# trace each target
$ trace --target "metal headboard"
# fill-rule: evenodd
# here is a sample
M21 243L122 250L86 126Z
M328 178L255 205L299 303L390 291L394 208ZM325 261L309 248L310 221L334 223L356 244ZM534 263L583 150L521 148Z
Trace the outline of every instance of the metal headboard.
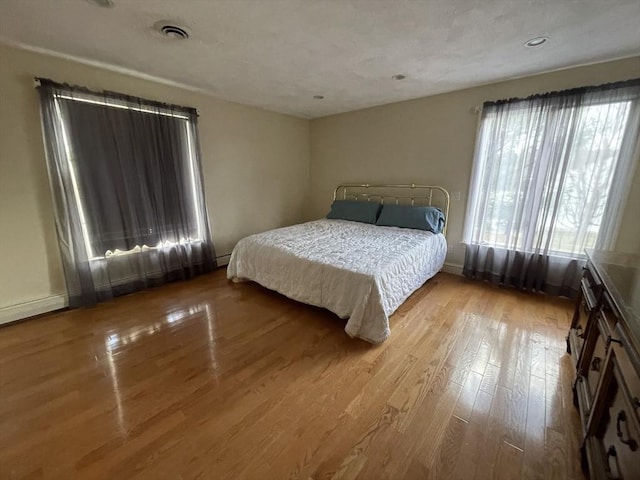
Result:
M386 199L392 199L395 204L423 205L434 206L441 208L445 215L445 223L442 234L446 235L448 221L450 198L449 192L444 188L439 186L435 186L411 184L341 184L336 187L333 196L333 200L340 199L350 199L368 201L372 199L379 200L383 205ZM437 194L434 202L434 191Z

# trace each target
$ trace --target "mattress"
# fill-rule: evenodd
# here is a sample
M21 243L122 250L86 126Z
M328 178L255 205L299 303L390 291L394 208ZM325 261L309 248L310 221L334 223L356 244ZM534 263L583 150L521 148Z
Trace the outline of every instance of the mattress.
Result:
M443 235L420 230L392 227L385 227L350 221L323 219L253 235L242 239L233 250L227 270L227 278L236 281L250 280L300 302L325 308L348 321L345 327L346 334L373 343L381 343L390 335L389 316L417 289L443 267L448 245Z

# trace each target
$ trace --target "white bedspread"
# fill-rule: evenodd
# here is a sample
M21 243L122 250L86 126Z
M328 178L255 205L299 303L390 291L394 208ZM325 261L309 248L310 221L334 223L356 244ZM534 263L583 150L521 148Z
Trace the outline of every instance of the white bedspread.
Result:
M383 342L390 334L388 317L417 289L443 267L447 249L444 235L417 230L378 226L350 221L323 219L250 236L240 241L233 250L227 270L227 278L234 280L251 280L295 300L328 309L342 318L349 318L345 330L348 335L374 343Z

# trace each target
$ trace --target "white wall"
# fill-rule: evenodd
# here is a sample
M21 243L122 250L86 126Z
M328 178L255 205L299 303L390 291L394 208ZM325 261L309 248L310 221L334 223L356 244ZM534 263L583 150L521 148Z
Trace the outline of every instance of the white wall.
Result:
M218 255L228 254L239 239L248 234L298 222L302 219L303 199L309 183L309 121L220 100L210 96L85 65L63 59L20 50L0 45L0 318L11 319L23 310L34 315L38 310L59 307L64 298L65 288L53 218L41 131L38 100L33 80L34 75L85 86L98 90L107 89L160 101L194 107L199 111L199 131L207 202Z
M420 99L386 105L322 118L311 121L311 195L306 218L317 218L327 213L333 189L339 183L417 183L443 185L450 191L463 193L460 201L452 201L447 236L455 251L447 257L447 263L461 265L464 260L464 247L460 244L478 120L473 107L481 106L484 101L527 96L532 94L640 77L640 57L628 59L513 80ZM636 209L640 202L640 168L637 169L618 242L618 250L640 253L640 217Z
M37 93L33 85L34 75L97 89L107 89L161 101L196 107L200 114L200 138L207 202L218 255L228 254L239 239L248 234L323 216L329 208L333 189L341 182L434 183L462 193L462 201L452 202L448 238L456 251L448 257L448 263L461 264L465 253L460 243L477 123L473 109L485 101L640 77L640 57L514 80L431 97L387 105L309 121L224 101L210 96L65 60L0 45L0 321L62 307L65 289L53 219L40 124ZM640 205L640 167L636 172L617 247L622 251L640 252L640 216L634 206Z

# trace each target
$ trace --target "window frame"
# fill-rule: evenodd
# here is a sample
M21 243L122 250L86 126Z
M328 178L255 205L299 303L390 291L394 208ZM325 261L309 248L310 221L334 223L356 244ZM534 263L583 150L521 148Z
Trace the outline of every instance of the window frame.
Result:
M472 215L474 220L470 227L465 224L463 243L474 244L488 247L532 253L538 250L537 246L548 230L545 225L537 226L528 230L524 240L509 240L510 235L508 227L503 242L485 240L489 235L483 232L488 221L487 215L477 213L479 203L475 202L473 213L470 209L473 204L471 197L475 189L475 195L490 195L495 194L496 190L485 190L481 188L486 179L485 172L491 160L488 153L490 149L488 141L483 135L484 122L489 118L482 113L479 118L477 138L470 192L469 204L467 208L467 215ZM559 111L564 110L575 109L575 115L582 115L581 110L600 105L626 104L625 114L621 136L615 154L615 161L610 169L608 185L609 190L605 192L603 211L599 218L598 230L595 235L592 245L585 245L575 246L573 250L563 250L557 247L557 228L560 224L557 219L551 223L552 229L549 234L548 247L544 251L558 257L585 258L583 248L592 248L597 244L607 209L611 186L615 180L615 173L619 163L622 150L623 136L628 126L629 119L635 97L630 94L612 100L604 99L583 104L550 107L551 114L546 113L545 123L549 121L553 122ZM527 103L533 99L518 99L513 101L512 107L526 111L529 107ZM528 189L520 184L518 190L512 192L515 197L526 195ZM576 149L577 145L571 141L564 146L570 150L566 155L572 155L570 151ZM488 120L495 122L501 113L496 111L489 113L495 118ZM511 103L511 101L503 102L490 102L484 106L494 106L503 103ZM557 188L563 189L567 178L558 183ZM534 221L538 224L538 216L539 208L535 209ZM541 133L540 138L543 146L545 142L545 133ZM482 176L475 173L478 169L482 171ZM546 131L549 127L546 124L542 130ZM527 182L534 181L531 176ZM517 229L516 234L524 232ZM509 222L517 217L513 216ZM492 128L487 129L491 132Z
M189 116L170 111L156 108L152 109L146 109L133 103L120 100L110 102L96 98L87 93L68 95L56 93L53 98L56 119L60 126L75 200L78 206L78 212L88 261L98 261L115 256L134 254L147 250L159 250L189 243L194 244L201 243L205 237L203 222L199 212L206 211L198 194L196 170L196 143L193 137L191 120ZM60 100L74 101L108 107L176 118L185 122L185 126L188 157L189 178L196 222L196 238L178 239L172 242L166 241L153 246L138 245L128 250L109 249L102 254L95 252L91 241L90 230L78 180L77 165L77 159L71 147L72 142L67 122L62 112Z

